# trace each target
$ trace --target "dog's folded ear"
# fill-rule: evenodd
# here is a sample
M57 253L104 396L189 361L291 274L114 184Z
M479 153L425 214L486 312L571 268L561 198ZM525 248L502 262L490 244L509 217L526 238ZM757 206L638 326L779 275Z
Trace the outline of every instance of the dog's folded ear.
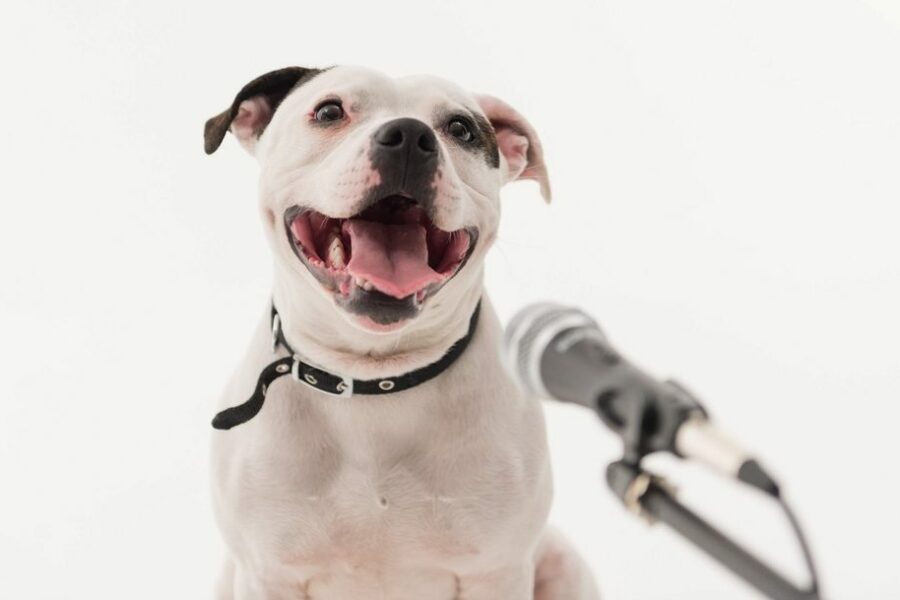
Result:
M506 182L518 179L530 179L538 181L543 198L549 203L551 199L551 191L541 143L535 130L525 118L513 108L501 100L490 95L475 95L476 100L492 126L496 136L498 149L502 158L501 167L506 169Z
M269 122L278 106L295 87L317 75L323 70L300 67L287 67L264 74L245 85L238 93L229 108L208 120L205 125L204 132L205 153L211 154L219 148L227 132L231 130L247 150L252 153L258 138Z

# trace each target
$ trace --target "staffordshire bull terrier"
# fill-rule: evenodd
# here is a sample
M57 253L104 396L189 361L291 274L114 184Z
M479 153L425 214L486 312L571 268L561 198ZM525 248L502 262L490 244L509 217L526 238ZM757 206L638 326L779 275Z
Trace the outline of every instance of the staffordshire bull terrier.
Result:
M259 209L274 259L273 299L221 401L212 448L212 482L215 513L229 553L216 593L219 600L595 600L597 596L591 573L564 539L545 526L553 492L541 400L524 394L502 369L498 353L501 327L483 288L484 257L498 234L500 187L517 179L534 179L549 202L550 188L540 142L532 126L510 106L494 97L472 94L445 80L422 76L394 79L363 68L341 66L325 69L291 67L267 73L245 85L228 108L205 124L205 151L211 155L230 132L259 163Z

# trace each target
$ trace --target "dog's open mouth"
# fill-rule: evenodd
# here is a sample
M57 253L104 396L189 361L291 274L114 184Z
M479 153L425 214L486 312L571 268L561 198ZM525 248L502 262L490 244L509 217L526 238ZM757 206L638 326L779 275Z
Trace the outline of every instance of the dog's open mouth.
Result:
M380 325L392 324L415 316L428 296L433 294L462 268L474 247L477 237L477 230L464 228L449 232L436 227L422 208L413 199L395 195L387 197L351 218L333 218L310 209L291 207L285 214L285 224L295 252L323 285L335 293L339 303L351 312L367 317Z

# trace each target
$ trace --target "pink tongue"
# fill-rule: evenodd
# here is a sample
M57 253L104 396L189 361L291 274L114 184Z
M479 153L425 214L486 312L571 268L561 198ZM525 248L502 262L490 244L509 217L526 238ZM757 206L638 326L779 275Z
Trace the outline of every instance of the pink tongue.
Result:
M353 219L349 219L343 223L343 232L351 238L351 259L347 267L350 274L369 281L380 291L395 298L402 299L443 278L440 274L429 267L425 228L418 224L389 224Z

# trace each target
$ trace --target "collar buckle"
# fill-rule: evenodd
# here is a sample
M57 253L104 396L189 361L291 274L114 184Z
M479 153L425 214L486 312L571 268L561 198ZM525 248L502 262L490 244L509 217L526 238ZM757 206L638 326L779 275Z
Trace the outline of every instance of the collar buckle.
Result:
M302 365L314 368L322 373L328 373L328 372L312 363L302 360L299 355L294 354L291 370L291 374L296 381L303 383L316 390L333 396L349 398L353 395L354 387L354 382L353 378L340 375L333 375L329 374L329 377L339 378L339 381L331 386L331 382L321 381L313 374L308 372L301 374L300 367Z
M342 381L336 385L336 389L338 392L336 395L347 398L352 397L354 388L352 378L341 376Z

